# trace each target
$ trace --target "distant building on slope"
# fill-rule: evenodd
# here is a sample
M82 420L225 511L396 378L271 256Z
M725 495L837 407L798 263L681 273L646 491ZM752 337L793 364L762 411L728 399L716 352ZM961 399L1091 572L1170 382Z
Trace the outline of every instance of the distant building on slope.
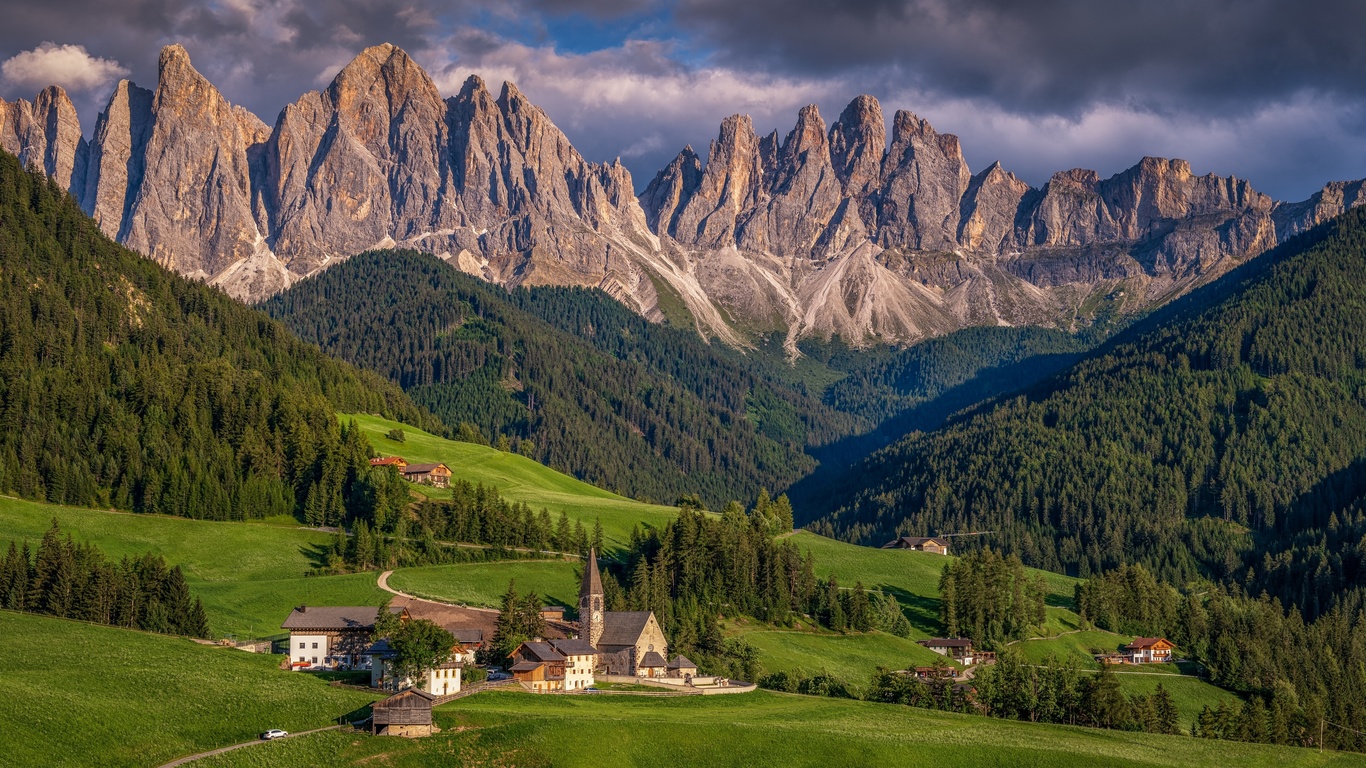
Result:
M404 479L417 483L425 484L440 488L449 487L452 472L443 462L433 464L409 464L401 470Z
M396 468L402 475L408 466L408 462L403 457L378 457L369 459L370 465L376 467L387 467L391 466Z
M917 641L919 645L923 646L934 652L951 658L955 661L968 666L976 664L990 664L995 662L996 653L976 650L969 638L932 638L930 639Z
M948 556L948 545L946 539L927 537L916 537L904 536L882 545L883 549L904 549L929 552Z
M1122 649L1122 653L1126 656L1130 664L1165 663L1171 661L1174 644L1164 638L1158 637L1139 637Z

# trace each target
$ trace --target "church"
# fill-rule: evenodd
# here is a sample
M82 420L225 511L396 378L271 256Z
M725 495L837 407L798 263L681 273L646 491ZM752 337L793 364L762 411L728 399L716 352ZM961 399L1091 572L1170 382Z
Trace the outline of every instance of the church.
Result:
M599 663L609 675L626 675L640 677L663 677L667 671L667 641L652 611L604 612L604 596L595 550L590 550L584 573L578 603L580 639L585 640L599 652Z

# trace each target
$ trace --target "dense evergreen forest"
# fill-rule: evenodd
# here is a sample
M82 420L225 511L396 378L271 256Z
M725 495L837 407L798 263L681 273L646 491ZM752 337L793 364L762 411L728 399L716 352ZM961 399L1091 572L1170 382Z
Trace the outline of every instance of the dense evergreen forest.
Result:
M1267 589L1315 617L1362 588L1360 499L1366 487L1359 460L1366 455L1366 334L1366 210L1359 209L1287 243L1130 327L1064 373L1000 404L975 409L933 433L913 434L860 466L866 488L814 527L817 531L878 545L895 534L991 530L986 542L1019 555L1028 565L1085 575L1129 563L1142 563L1159 577L1178 583L1208 577L1241 584L1253 595Z
M441 428L393 384L334 360L294 337L283 325L205 285L180 277L107 239L72 199L39 174L26 173L12 155L0 153L0 489L51 502L223 519L306 513L315 523L339 520L352 482L370 454L366 444L345 446L336 411L374 412L431 428Z
M669 503L685 493L695 493L718 505L731 497L752 498L760 487L784 487L815 466L803 450L854 432L863 422L830 409L798 389L736 362L733 354L708 346L695 332L649 323L600 291L559 288L508 291L464 274L431 256L405 250L364 253L296 286L262 305L305 339L346 360L388 376L453 428L452 437L516 441L519 450L554 468L630 496Z
M1190 731L1206 737L1366 751L1366 612L1358 599L1346 598L1313 621L1306 622L1298 610L1290 610L1264 593L1254 600L1235 585L1231 590L1218 586L1201 593L1180 594L1176 588L1158 581L1142 566L1125 566L1094 577L1077 586L1077 603L1083 619L1106 630L1171 638L1182 656L1202 662L1214 684L1246 695L1247 703L1235 711L1221 708L1203 713ZM1366 552L1366 540L1357 547Z
M199 598L192 599L179 565L171 568L161 556L150 553L112 563L97 547L74 542L69 534L63 539L56 518L38 546L36 553L31 553L27 541L20 545L11 541L0 565L0 608L30 612L161 633L206 638L210 636L206 615Z

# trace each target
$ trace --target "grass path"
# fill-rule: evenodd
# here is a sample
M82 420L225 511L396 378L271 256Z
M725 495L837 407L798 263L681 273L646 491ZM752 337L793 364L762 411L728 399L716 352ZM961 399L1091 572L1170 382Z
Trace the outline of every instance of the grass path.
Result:
M268 743L258 737L257 739L215 749L180 758L164 764L159 768L175 768L196 761L247 747ZM295 733L290 733L286 736L278 738L293 738L306 736L327 731L343 729L349 725L332 725Z

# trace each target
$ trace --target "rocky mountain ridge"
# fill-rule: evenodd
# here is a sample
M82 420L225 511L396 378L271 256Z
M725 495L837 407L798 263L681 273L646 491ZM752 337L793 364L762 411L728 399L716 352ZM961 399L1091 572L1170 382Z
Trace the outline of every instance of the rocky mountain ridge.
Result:
M257 301L362 250L404 245L432 252L462 270L502 285L571 285L599 287L648 318L662 320L664 305L684 304L704 335L742 346L756 333L783 332L793 354L800 337L839 335L852 343L907 342L976 324L1075 325L1104 310L1133 311L1171 298L1293 235L1366 200L1361 181L1330 184L1308 201L1278 204L1239 179L1193 175L1185 161L1150 158L1108 180L1086 170L1064 171L1036 190L996 164L972 175L957 140L906 110L894 114L889 140L880 104L872 96L858 96L828 128L814 105L803 109L789 134L759 137L746 115L727 117L704 159L688 146L638 196L623 165L587 162L555 125L510 82L495 97L476 76L448 99L407 53L387 43L364 50L322 91L310 92L282 110L273 127L223 97L176 44L162 50L155 91L120 81L87 142L66 93L51 86L32 101L0 102L0 145L72 192L108 235L185 274L209 281L242 300Z

